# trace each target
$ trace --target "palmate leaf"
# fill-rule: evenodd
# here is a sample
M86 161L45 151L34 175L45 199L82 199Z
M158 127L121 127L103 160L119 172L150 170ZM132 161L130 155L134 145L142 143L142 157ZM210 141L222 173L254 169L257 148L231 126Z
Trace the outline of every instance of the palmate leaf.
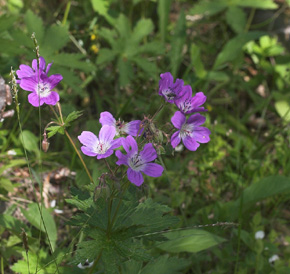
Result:
M29 36L32 36L30 35L35 32L38 43L41 43L45 33L45 30L42 19L36 15L30 10L28 10L25 15L24 17L24 21L26 25ZM33 48L33 43L31 43L32 45Z
M109 43L111 47L114 47L116 43L117 33L115 30L113 30L106 28L102 28L100 29L98 34Z
M101 48L98 54L97 63L97 65L105 64L114 60L117 54L118 53L110 49L105 48Z
M74 111L70 113L64 120L64 122L66 125L71 122L75 120L83 114L83 111Z
M61 126L51 126L49 127L45 130L49 131L48 136L48 138L50 138L56 134L58 133L63 134L64 134L64 128Z
M179 219L176 217L168 214L171 210L170 208L164 205L161 205L152 201L152 199L147 199L145 202L138 205L134 213L130 216L131 224L140 227L136 230L136 234L142 235L143 233L156 232L163 230L179 222Z
M6 31L11 28L16 21L17 20L17 16L15 15L9 15L5 14L5 13L0 16L0 33L4 32L5 31Z
M148 35L154 30L154 26L152 20L150 19L142 19L140 20L139 20L133 30L133 32L130 38L130 44L131 42L134 46L138 46L138 45L142 40L142 39Z

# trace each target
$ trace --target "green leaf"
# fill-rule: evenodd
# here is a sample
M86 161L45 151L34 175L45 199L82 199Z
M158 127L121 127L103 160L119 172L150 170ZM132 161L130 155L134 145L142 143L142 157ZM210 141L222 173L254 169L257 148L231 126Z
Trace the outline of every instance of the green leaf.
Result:
M140 227L136 232L141 235L143 234L141 233L156 232L161 231L179 222L178 218L165 213L172 211L169 207L153 202L152 199L147 199L146 201L138 205L135 212L131 214L130 218L132 223L132 225L136 225Z
M29 233L29 228L21 221L7 214L0 214L0 226L9 230L10 231L11 231L20 237L22 230L23 229L27 232L25 233Z
M131 27L130 22L127 17L123 14L120 14L117 20L115 27L119 33L120 37L126 39L131 36Z
M52 246L52 251L53 249L54 251L57 238L57 230L56 225L53 218L50 214L48 210L46 208L42 207L41 211L42 213L42 217L41 216L38 205L36 203L32 203L28 205L28 209L27 210L21 209L22 214L23 214L28 221L35 227L40 230L44 232L46 232L43 224L44 221L48 235L46 235L49 239ZM42 218L43 216L43 221L42 223Z
M245 12L240 8L235 6L230 6L227 11L226 14L226 20L229 26L237 33L241 33L244 31L246 24L247 20Z
M53 60L54 64L58 64L58 65L75 69L79 69L85 72L90 72L95 70L95 66L90 62L87 62L80 60L86 57L82 54L75 54L61 53L54 56L53 55Z
M226 0L202 0L195 4L194 7L190 10L190 14L196 15L197 14L208 16L210 16L220 12L228 7L228 4Z
M0 178L0 188L2 188L6 190L8 192L12 192L14 189L14 187L12 183L9 179L5 178Z
M165 50L165 48L163 44L157 41L153 41L155 42L150 42L143 45L138 46L136 49L136 53L140 54L143 53L150 53L155 55L164 54Z
M124 87L125 86L128 84L133 77L133 69L131 64L129 60L124 60L121 56L118 61L117 68L118 66L119 74L119 79L120 85Z
M117 34L115 30L113 30L106 28L101 28L98 33L100 37L101 37L107 41L113 49L114 45L115 47L116 42Z
M75 120L83 114L83 111L74 111L72 112L65 118L64 123L67 124Z
M182 61L183 57L182 51L186 40L186 23L185 14L183 10L180 13L179 18L177 22L171 44L172 46L170 53L169 52L170 56L171 70L173 76L176 77L177 73Z
M0 17L0 33L1 33L8 30L10 28L11 28L16 21L17 20L17 16L9 15L8 15L4 13Z
M180 258L172 257L167 256L169 255L163 255L165 256L161 256L155 260L148 263L141 271L137 273L142 274L150 274L154 273L163 274L169 274L184 273L186 272L181 272L183 269L187 267L190 263L190 262L191 261Z
M153 23L151 19L143 19L139 20L134 28L133 32L130 38L130 43L131 43L136 46L141 42L143 38L150 34L152 32L153 32L154 27Z
M242 211L244 212L249 209L259 201L279 194L281 195L290 192L290 180L288 177L277 175L274 176L266 177L255 183L254 183L245 189L242 194L243 198L243 206ZM235 201L225 204L224 209L226 210L228 218L231 220L238 218L239 210L241 202L241 197Z
M15 166L19 166L27 164L25 163L27 162L23 159L18 159L16 160L12 160L10 161L6 164L0 167L0 175L6 170Z
M20 47L20 45L19 41L15 41L2 38L1 37L0 50L1 54L10 54L8 55L22 54L26 52L26 50L25 49Z
M289 122L290 120L290 106L288 102L286 101L279 101L275 102L275 108L276 110L280 116L282 118L287 122Z
M247 7L261 9L277 9L278 7L278 5L272 0L235 0L235 4L241 7Z
M109 1L107 0L91 0L92 6L93 6L93 10L97 12L102 15L107 15L109 7Z
M35 33L38 43L41 44L42 40L44 36L45 30L44 31L43 21L30 10L28 10L25 15L24 18L24 20L26 24L29 35L30 35L33 33ZM33 42L32 43L33 45Z
M22 142L25 149L30 152L39 152L39 147L38 138L31 132L27 130L23 130L19 137L21 141Z
M207 71L205 69L201 59L201 53L200 49L197 45L193 44L192 43L190 50L191 61L197 76L202 79L207 75Z
M249 32L247 33L242 33L238 35L232 39L228 41L221 51L217 57L214 65L214 69L226 62L229 62L235 60L237 55L239 55L242 51L244 45L248 42L252 40L254 40L265 34L262 32Z
M41 50L41 52L45 53L45 55L49 57L51 55L55 52L63 48L67 43L70 40L69 35L67 28L61 25L55 25L55 24L51 26L46 30L45 35L43 41L40 46Z
M56 134L57 133L64 134L64 130L62 126L51 126L49 127L45 130L49 131L48 136L48 138L50 138Z
M221 82L227 82L231 79L230 78L227 74L226 72L218 71L209 71L207 75L207 79L210 80Z
M157 9L159 20L159 30L161 34L161 38L163 43L165 42L167 31L168 25L168 21L170 10L172 0L159 0Z
M97 65L105 64L109 62L111 62L115 59L116 55L116 54L117 53L112 50L106 48L102 48L102 50L101 48L98 54L97 61Z
M156 77L158 70L156 64L145 59L140 57L141 58L135 57L136 58L132 59L138 66L139 67L145 72L153 77Z
M225 239L215 235L203 230L197 229L187 229L189 230L175 231L166 233L165 235L169 240L158 245L157 247L167 252L173 253L186 252L196 253L209 248L213 246L217 245L225 241Z

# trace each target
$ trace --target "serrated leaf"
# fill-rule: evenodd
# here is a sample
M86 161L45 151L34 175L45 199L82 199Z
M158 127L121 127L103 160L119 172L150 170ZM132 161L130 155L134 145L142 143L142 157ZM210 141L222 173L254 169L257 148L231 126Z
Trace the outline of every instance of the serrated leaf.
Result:
M189 230L175 231L166 233L165 235L169 240L157 245L157 247L167 252L174 253L184 252L188 252L195 253L204 250L221 243L225 241L225 239L203 230L195 229L187 229Z
M81 60L82 59L85 57L83 54L75 54L62 53L55 55L53 58L53 62L61 66L77 69L79 69L85 72L90 72L93 70L95 70L95 66L90 62L86 62Z
M127 60L125 61L121 56L118 61L117 65L119 72L119 77L120 85L124 87L125 86L128 84L133 77L133 69L131 64L129 60Z
M106 234L104 232L95 229L94 234L94 239L89 241L84 241L78 244L77 247L76 253L73 259L73 263L77 264L81 263L84 264L87 260L90 262L94 261L99 255L102 250L107 246Z
M8 55L22 54L26 52L26 49L20 47L20 45L19 41L15 41L2 38L1 37L0 50L1 54L10 54Z
M64 123L65 121L65 124L69 123L75 120L83 114L83 111L74 111L72 112L66 117Z
M155 260L154 261L150 261L139 273L140 274L150 274L154 273L163 274L172 274L181 273L180 271L187 267L191 262L185 259L173 257L169 257L168 255L164 255L166 256L161 256Z
M41 51L47 56L49 56L55 52L63 48L67 43L70 40L69 35L67 28L61 25L55 25L55 24L51 26L46 30L45 35L43 41L40 46L41 47Z
M20 238L20 235L22 231L23 228L28 234L29 232L29 228L21 221L7 214L0 214L0 226L7 229L12 232L17 234Z
M64 134L64 130L62 126L51 126L49 127L45 130L49 131L48 136L48 138L50 138L56 134L57 133Z
M157 41L152 41L154 42L150 42L143 45L138 46L136 49L136 53L140 54L143 53L150 53L156 55L163 54L165 52L165 48L163 44Z
M138 66L139 67L145 72L153 77L153 78L157 76L157 74L158 70L156 64L152 62L150 62L144 58L141 58L135 57L133 60Z
M120 14L117 20L115 27L119 33L120 37L123 38L127 39L131 34L131 28L130 23L128 19L124 14Z
M241 33L244 31L246 24L247 20L245 12L240 8L235 6L231 6L227 9L226 16L226 20L229 26L237 33Z
M133 30L133 32L130 38L130 43L136 46L142 41L142 39L148 35L153 31L154 27L152 20L148 19L143 19L139 20Z
M36 15L30 10L28 10L25 15L24 18L25 23L29 34L35 33L36 37L37 40L39 44L41 43L45 32L42 19Z
M113 30L106 28L101 28L98 33L100 36L101 37L107 41L110 45L112 47L114 47L116 43L117 34L115 30Z
M114 50L104 48L102 50L101 48L98 54L97 60L96 64L97 63L98 65L105 64L109 62L111 62L115 59L116 55L116 52L112 51Z
M91 0L92 5L94 10L95 11L102 15L106 15L108 13L109 5L109 1L107 0Z

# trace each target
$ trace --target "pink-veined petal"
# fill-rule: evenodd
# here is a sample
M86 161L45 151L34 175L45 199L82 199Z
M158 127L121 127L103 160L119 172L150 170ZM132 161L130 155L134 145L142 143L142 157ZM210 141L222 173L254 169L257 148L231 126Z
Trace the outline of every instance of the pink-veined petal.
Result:
M111 126L104 125L101 129L99 133L99 138L100 142L105 143L111 143L111 142L115 136L116 132L116 131L115 127Z
M171 137L171 144L174 149L181 141L181 138L179 136L180 131L178 131L174 133L173 134Z
M79 141L84 145L88 147L92 148L98 143L98 139L96 135L89 131L83 131L78 137Z
M175 112L175 113L171 119L171 121L175 128L180 129L181 129L182 125L185 123L186 119L185 115L182 112L179 111Z
M140 153L140 155L143 161L147 163L148 162L150 162L156 159L157 158L157 154L156 151L153 146L152 143L149 143L145 145L143 149Z
M42 97L42 98L44 102L45 103L49 105L56 105L56 104L60 99L59 94L56 92L52 91L47 97Z
M138 146L136 141L133 137L129 135L128 137L127 135L127 137L123 139L122 144L126 152L128 153L132 152L133 153L138 152Z
M184 138L183 141L184 144L187 149L191 151L196 151L199 146L200 146L199 143L196 142L194 138L188 136Z
M198 113L195 114L190 116L187 121L186 123L188 124L192 124L196 126L201 125L205 122L206 119L207 118Z
M141 184L145 181L144 180L142 173L139 171L140 172L135 171L130 168L129 169L128 167L127 174L129 181L137 186L143 185Z
M99 121L102 125L103 126L105 125L112 126L116 127L116 121L112 114L109 112L105 111L100 114L100 118Z
M83 146L82 145L81 150L83 153L84 154L88 156L94 157L98 155L89 148L90 147Z
M154 163L147 163L142 171L145 174L151 177L160 177L162 174L164 169L161 165Z
M208 143L210 141L210 137L209 136L211 133L209 129L204 127L198 127L194 128L194 129L192 137L198 142L201 143Z

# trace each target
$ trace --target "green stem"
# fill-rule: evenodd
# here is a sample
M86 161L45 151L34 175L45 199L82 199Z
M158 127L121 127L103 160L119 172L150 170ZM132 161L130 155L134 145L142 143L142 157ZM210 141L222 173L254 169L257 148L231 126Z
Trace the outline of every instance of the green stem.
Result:
M65 12L64 15L62 22L63 27L66 23L70 9L71 5L71 1L69 1L66 6Z
M65 132L65 133L67 137L71 143L80 160L83 166L84 167L87 174L92 184L93 183L94 183L93 179L83 159L77 148L74 143L72 139L66 129Z
M98 256L93 265L88 273L88 274L92 274L96 266L100 259L102 254L102 250L101 250Z
M82 157L80 153L74 143L72 139L66 129L64 129L65 134L69 140L78 156L92 184L93 183L94 183L93 179ZM52 106L50 104L51 109L53 112L57 120L61 122L62 126L64 125L63 117L62 114L61 107L59 103L57 103L58 111L59 109L60 119L58 116L56 112Z

